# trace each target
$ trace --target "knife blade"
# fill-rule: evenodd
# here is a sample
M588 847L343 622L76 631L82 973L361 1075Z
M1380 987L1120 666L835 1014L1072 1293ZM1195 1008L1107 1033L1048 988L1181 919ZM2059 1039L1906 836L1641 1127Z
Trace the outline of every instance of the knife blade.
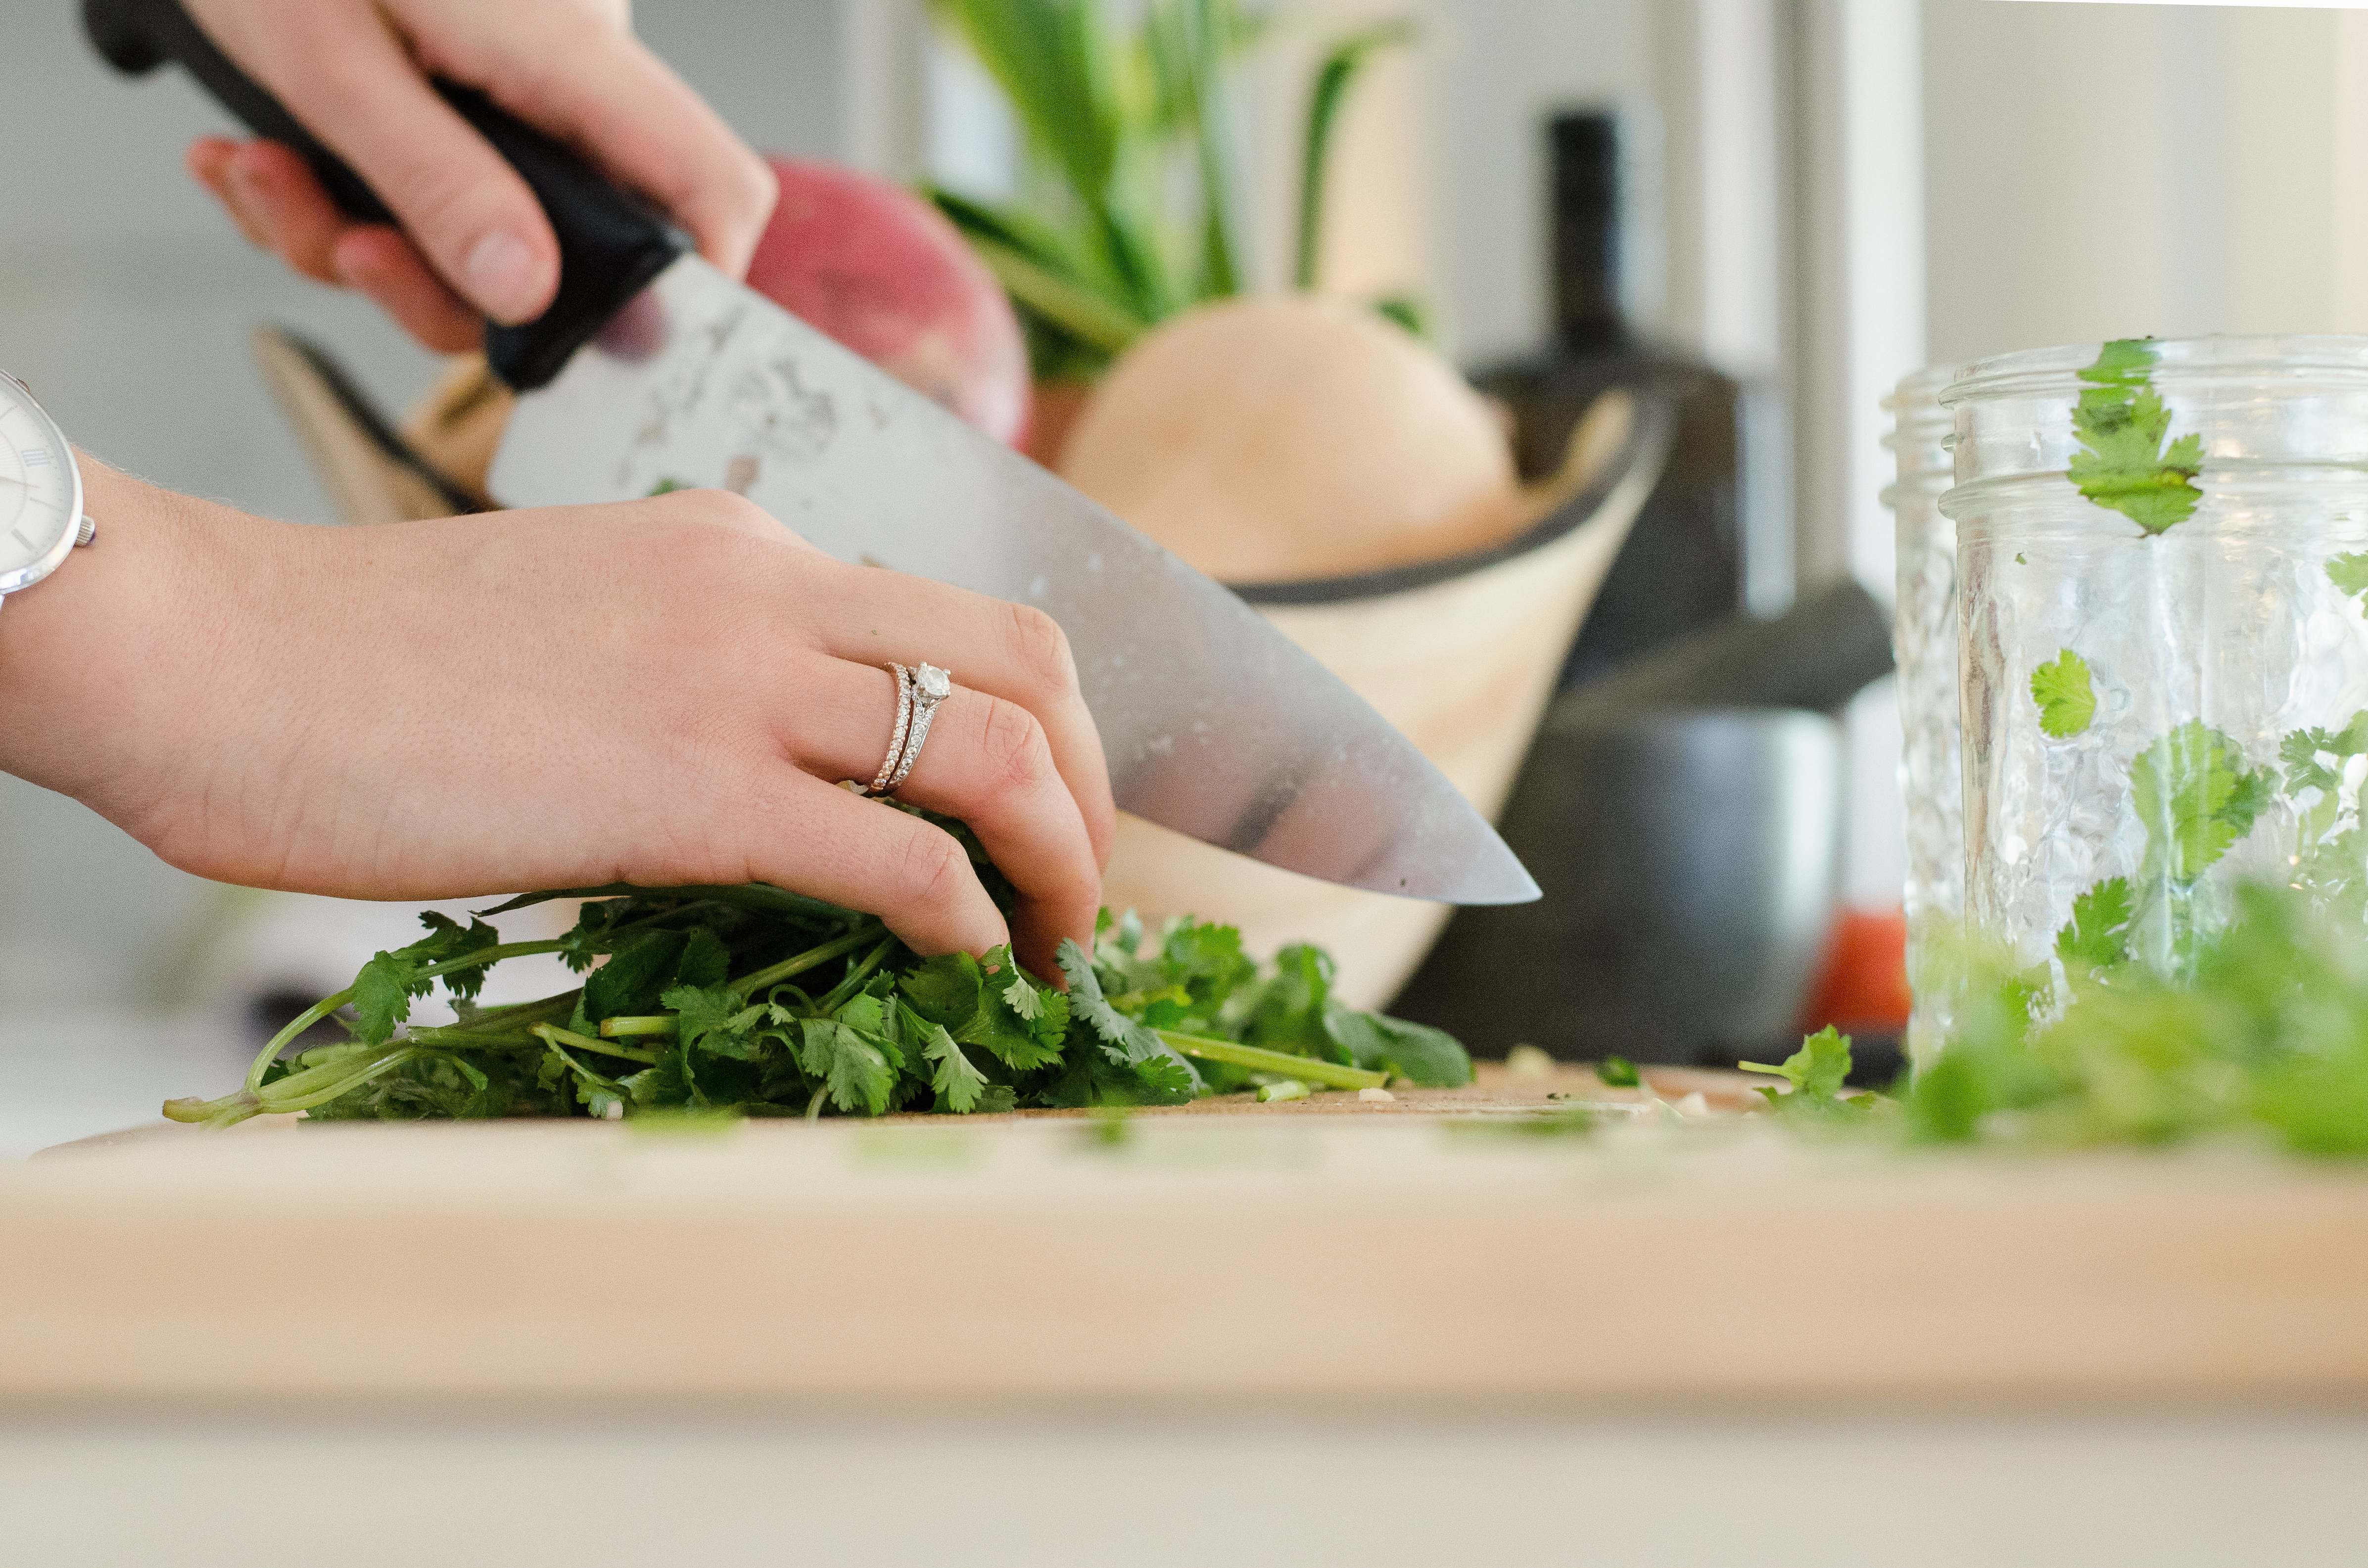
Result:
M488 333L488 362L520 394L488 481L496 500L518 506L638 499L670 485L723 487L744 494L820 549L1044 609L1067 634L1122 809L1195 838L1331 882L1460 904L1534 900L1538 888L1486 820L1426 757L1355 693L1241 600L1067 485L698 257L663 221L564 149L470 90L438 89L526 177L551 216L564 256L560 299L541 320ZM349 213L386 222L378 199L206 38L176 0L85 0L85 27L109 62L135 74L177 59L256 131L297 147Z

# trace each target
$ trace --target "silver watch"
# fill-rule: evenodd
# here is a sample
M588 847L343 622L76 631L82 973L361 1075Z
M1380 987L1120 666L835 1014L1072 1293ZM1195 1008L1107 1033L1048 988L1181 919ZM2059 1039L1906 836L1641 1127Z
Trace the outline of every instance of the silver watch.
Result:
M76 547L92 543L97 525L84 512L84 489L74 453L61 429L17 378L0 370L0 597L28 587L53 573Z

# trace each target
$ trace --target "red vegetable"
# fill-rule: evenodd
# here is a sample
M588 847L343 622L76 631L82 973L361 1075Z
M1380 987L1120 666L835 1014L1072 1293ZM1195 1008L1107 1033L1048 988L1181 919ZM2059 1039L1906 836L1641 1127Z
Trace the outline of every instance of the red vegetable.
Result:
M780 199L748 270L750 286L1000 440L1017 445L1026 435L1030 407L1030 369L1022 331L1005 291L948 220L922 199L892 183L831 165L776 156L769 161L780 181Z

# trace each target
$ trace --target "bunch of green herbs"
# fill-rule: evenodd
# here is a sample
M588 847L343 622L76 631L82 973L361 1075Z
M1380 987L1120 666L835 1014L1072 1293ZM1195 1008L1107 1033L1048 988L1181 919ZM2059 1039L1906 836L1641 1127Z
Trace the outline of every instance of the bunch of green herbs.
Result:
M1337 1090L1378 1087L1394 1078L1442 1087L1470 1081L1463 1047L1440 1031L1349 1007L1333 995L1333 961L1315 947L1288 947L1268 966L1250 960L1235 929L1179 918L1153 932L1130 916L1103 920L1091 953L1071 940L1059 949L1065 991L1025 972L1008 950L921 958L870 916L762 884L655 890L617 887L529 894L463 924L431 911L421 941L373 956L347 988L320 1001L264 1046L242 1087L218 1099L169 1101L171 1119L223 1127L260 1114L306 1112L315 1120L728 1114L775 1116L1161 1105L1288 1082ZM477 1005L487 971L502 960L553 953L586 978L577 989L506 1007ZM572 930L550 940L504 941L485 918L569 897L586 900ZM456 1015L450 1024L412 1025L412 1005L440 989ZM283 1055L296 1039L324 1021L343 1027L345 1040Z

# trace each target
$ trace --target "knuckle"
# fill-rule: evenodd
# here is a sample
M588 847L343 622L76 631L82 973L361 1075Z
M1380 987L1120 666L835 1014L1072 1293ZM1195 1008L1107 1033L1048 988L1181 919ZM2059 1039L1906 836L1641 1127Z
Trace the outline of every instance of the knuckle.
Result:
M1076 672L1073 654L1064 632L1052 616L1030 605L1011 604L1008 606L1009 643L1015 662L1034 690L1046 696L1065 696L1076 687Z
M988 699L984 705L981 722L981 749L990 787L996 794L1030 788L1041 782L1051 771L1050 747L1042 725L1027 709L999 699Z
M968 869L967 857L956 840L940 829L923 825L905 838L892 879L916 904L932 905L947 903L954 897Z

